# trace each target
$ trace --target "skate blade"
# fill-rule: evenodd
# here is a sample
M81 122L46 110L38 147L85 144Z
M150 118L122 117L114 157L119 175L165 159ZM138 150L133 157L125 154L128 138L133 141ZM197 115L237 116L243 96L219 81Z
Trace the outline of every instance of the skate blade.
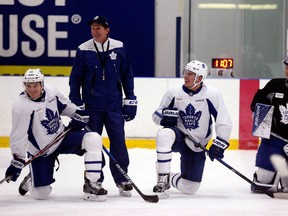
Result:
M29 190L24 189L19 187L18 191L20 195L25 196L26 194Z
M91 201L102 202L107 200L107 195L97 195L88 193L84 193L83 199L89 201Z
M125 191L119 188L119 195L125 197L131 197L132 195L131 190L127 191Z
M160 199L165 199L169 197L169 194L165 192L155 192L155 193L159 198Z

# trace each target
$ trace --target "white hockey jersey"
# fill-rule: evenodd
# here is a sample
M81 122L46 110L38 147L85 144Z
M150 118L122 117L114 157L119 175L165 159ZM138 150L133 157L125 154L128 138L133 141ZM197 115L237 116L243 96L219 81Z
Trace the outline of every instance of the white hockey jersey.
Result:
M64 130L64 125L61 119L60 115L65 116L72 117L77 109L77 106L70 102L70 100L66 98L55 88L45 83L44 90L44 96L43 100L37 102L29 99L26 93L22 92L14 103L12 110L12 128L10 136L10 146L12 154L16 154L18 158L25 159L27 153L32 156L36 154L48 144L60 133ZM46 154L50 154L59 146L60 142L59 142L50 149Z
M230 116L226 107L223 100L222 96L218 90L214 87L203 84L201 89L198 93L193 93L184 86L176 86L169 89L165 94L160 104L160 107L153 113L152 117L154 122L159 125L162 118L162 110L169 106L174 97L174 104L173 108L177 108L179 111L179 116L177 122L177 126L183 133L192 137L202 144L202 146L205 146L211 138L213 133L213 125L215 122L215 131L217 136L227 141L228 141L231 133L232 127L232 122ZM201 151L200 148L195 148L193 144L186 141L187 144L192 150Z

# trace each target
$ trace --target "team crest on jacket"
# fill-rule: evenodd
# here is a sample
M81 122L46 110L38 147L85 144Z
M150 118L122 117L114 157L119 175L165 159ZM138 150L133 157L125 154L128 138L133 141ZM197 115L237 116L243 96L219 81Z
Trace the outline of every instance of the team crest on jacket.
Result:
M196 110L192 104L188 104L186 108L185 107L185 112L181 110L180 110L179 114L185 128L189 130L195 129L199 127L199 121L202 114L202 111L196 111Z
M117 52L116 54L113 50L111 54L109 54L109 55L111 59L112 60L116 60L117 58Z
M58 130L60 126L59 121L59 117L57 112L56 110L54 114L53 111L53 110L47 108L45 113L47 118L47 120L42 120L41 123L47 130L47 135L50 134L54 134Z
M281 115L281 121L279 121L285 124L288 124L288 104L286 104L286 107L282 105L279 106L279 108Z

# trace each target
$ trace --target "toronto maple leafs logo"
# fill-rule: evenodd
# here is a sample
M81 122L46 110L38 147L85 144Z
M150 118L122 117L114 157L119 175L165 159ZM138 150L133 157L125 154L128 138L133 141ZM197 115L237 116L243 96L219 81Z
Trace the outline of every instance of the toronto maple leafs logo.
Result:
M281 115L281 121L279 121L285 124L288 124L288 104L286 104L286 107L282 105L279 106L279 110Z
M202 114L202 111L197 111L196 113L196 110L192 104L188 104L186 108L185 107L186 114L185 112L181 110L179 113L182 120L183 124L184 125L186 129L190 130L195 129L199 127L199 121Z
M58 130L60 126L59 121L59 117L57 112L56 110L54 114L53 111L53 110L47 108L45 114L46 114L47 120L42 120L41 123L47 130L47 135L49 134L53 134Z
M112 60L116 60L117 58L117 52L116 54L113 50L111 54L109 54L109 55L111 59Z

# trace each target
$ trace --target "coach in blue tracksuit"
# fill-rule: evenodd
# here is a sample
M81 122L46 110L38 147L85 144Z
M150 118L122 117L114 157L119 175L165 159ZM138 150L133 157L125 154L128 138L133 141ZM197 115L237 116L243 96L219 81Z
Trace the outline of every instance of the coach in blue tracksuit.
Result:
M87 23L90 27L93 38L81 44L78 48L76 54L69 81L70 89L69 97L72 102L79 106L89 110L91 114L89 124L91 130L102 134L104 125L110 141L110 151L121 167L127 174L129 162L129 157L125 142L125 134L124 127L125 121L129 121L135 119L137 108L137 101L134 92L134 78L131 66L125 50L124 44L120 41L109 38L109 33L110 29L107 19L102 16L97 16ZM132 186L119 171L110 160L110 169L114 180L121 196L131 196ZM102 175L102 182L105 177ZM122 90L126 96L123 96Z

